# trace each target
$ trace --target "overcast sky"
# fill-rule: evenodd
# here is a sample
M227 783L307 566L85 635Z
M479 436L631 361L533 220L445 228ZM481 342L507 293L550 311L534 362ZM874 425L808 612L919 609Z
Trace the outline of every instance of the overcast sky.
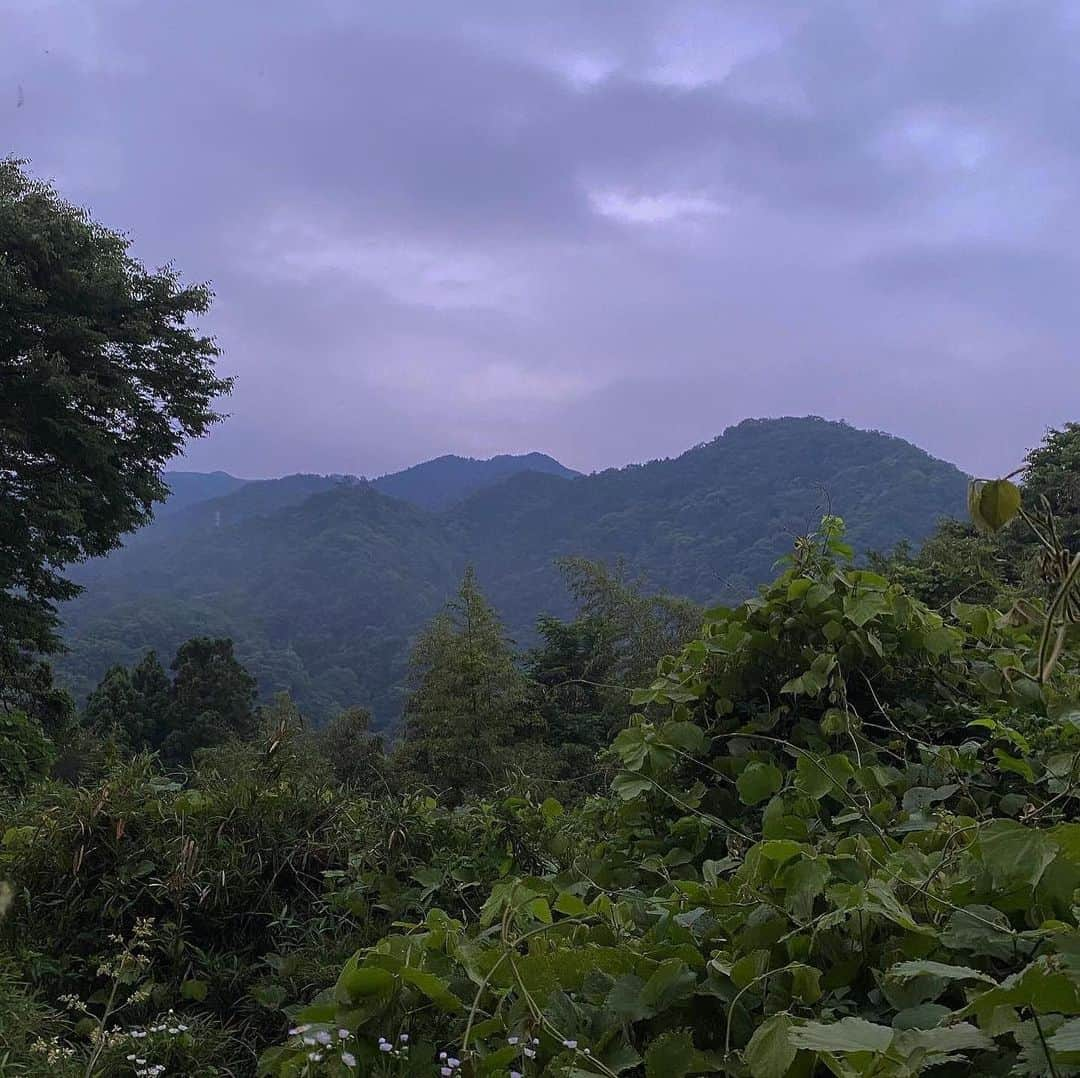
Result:
M1080 3L906 0L902 3L636 0L56 0L0 0L0 152L15 152L105 223L129 232L144 262L173 261L189 279L211 279L218 295L210 325L223 349L222 370L239 376L228 421L188 453L187 466L257 477L301 470L379 474L446 451L477 455L540 449L583 471L677 453L747 416L814 413L896 433L979 474L1010 470L1046 427L1080 417L1080 64Z

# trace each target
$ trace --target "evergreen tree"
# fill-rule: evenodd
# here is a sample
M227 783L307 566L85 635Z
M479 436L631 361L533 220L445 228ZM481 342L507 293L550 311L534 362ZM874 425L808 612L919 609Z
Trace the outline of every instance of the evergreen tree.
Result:
M468 569L457 595L418 638L410 658L414 688L405 706L403 736L397 759L407 781L419 781L443 790L479 792L496 788L519 763L528 764L529 740L539 732L539 721L530 698L530 683L519 668L496 613L480 591L473 570Z
M257 727L257 717L254 709L257 696L257 681L234 657L232 640L226 639L195 638L181 645L171 665L174 675L167 714L167 731L160 742L163 756L172 763L186 763L197 750L219 744L232 738L251 738Z

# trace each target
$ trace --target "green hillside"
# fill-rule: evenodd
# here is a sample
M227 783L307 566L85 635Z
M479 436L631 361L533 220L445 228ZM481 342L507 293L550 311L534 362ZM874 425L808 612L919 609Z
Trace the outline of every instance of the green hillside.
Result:
M475 565L479 579L519 641L528 642L539 613L565 614L570 607L555 560L573 554L611 562L620 559L650 587L706 601L743 598L772 574L776 560L829 508L844 517L857 550L889 549L902 539L921 541L941 517L961 514L966 480L958 470L897 438L811 417L746 421L680 456L573 479L535 472L513 475L441 513L427 511L356 480L308 475L255 483L155 522L111 557L82 567L77 577L88 590L63 610L70 653L59 663L62 675L79 695L86 694L112 662L133 663L150 646L167 655L193 635L228 635L266 693L287 688L304 709L320 720L354 703L371 707L379 724L393 723L399 712L409 641L452 591L466 565Z

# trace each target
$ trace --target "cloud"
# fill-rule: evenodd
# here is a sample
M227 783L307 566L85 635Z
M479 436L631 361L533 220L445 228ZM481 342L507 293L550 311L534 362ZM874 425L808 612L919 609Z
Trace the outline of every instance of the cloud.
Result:
M1078 265L1069 240L1080 206L1080 139L1074 119L1080 92L1080 18L1068 0L913 0L905 5L683 0L414 3L274 0L160 5L128 0L0 1L0 140L102 220L131 233L139 257L213 281L218 299L211 321L238 381L229 422L189 452L189 465L260 475L296 469L380 473L441 451L483 453L542 448L585 470L679 451L747 415L815 412L902 434L974 471L1008 470L1048 423L1063 423L1080 394L1080 367L1072 356Z

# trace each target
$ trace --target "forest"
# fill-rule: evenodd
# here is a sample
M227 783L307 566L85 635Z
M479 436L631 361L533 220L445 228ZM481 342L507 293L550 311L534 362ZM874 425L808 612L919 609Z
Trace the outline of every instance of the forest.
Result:
M419 627L366 647L364 663L379 664L409 642L398 721L391 729L357 705L314 715L286 692L267 700L227 634L193 633L161 653L137 642L78 700L53 677L71 611L96 572L153 580L151 529L176 527L169 555L204 588L221 565L185 545L184 508L149 522L167 495L165 465L220 420L214 405L231 387L216 371L217 345L195 328L212 297L171 268L148 271L112 233L11 160L0 164L0 649L0 1074L21 1076L190 1075L626 1078L1080 1074L1080 600L1080 424L1051 430L1008 477L972 480L954 518L933 525L964 479L905 444L815 420L746 425L678 461L583 479L525 473L436 512L352 483L291 503L262 548L242 517L221 533L219 556L267 569L255 587L310 587L313 576L284 579L276 553L308 534L313 561L342 541L329 521L367 531L365 573L389 580L376 605L397 602L400 549L460 581L448 603L430 595ZM777 438L804 454L803 427L843 463L855 444L892 449L849 459L858 480L794 532L821 494L770 484ZM479 536L496 516L552 524L577 513L596 543L556 550L506 527L489 559L445 555L444 535ZM730 503L730 471L711 478L717 504L704 506L710 471L734 438L757 469L764 500ZM566 587L561 609L537 600L526 579L539 563ZM720 568L747 574L741 597L692 585ZM307 609L329 615L313 652L338 632L325 586ZM895 480L917 464L924 478L912 488ZM510 643L526 619L533 618L528 644Z

